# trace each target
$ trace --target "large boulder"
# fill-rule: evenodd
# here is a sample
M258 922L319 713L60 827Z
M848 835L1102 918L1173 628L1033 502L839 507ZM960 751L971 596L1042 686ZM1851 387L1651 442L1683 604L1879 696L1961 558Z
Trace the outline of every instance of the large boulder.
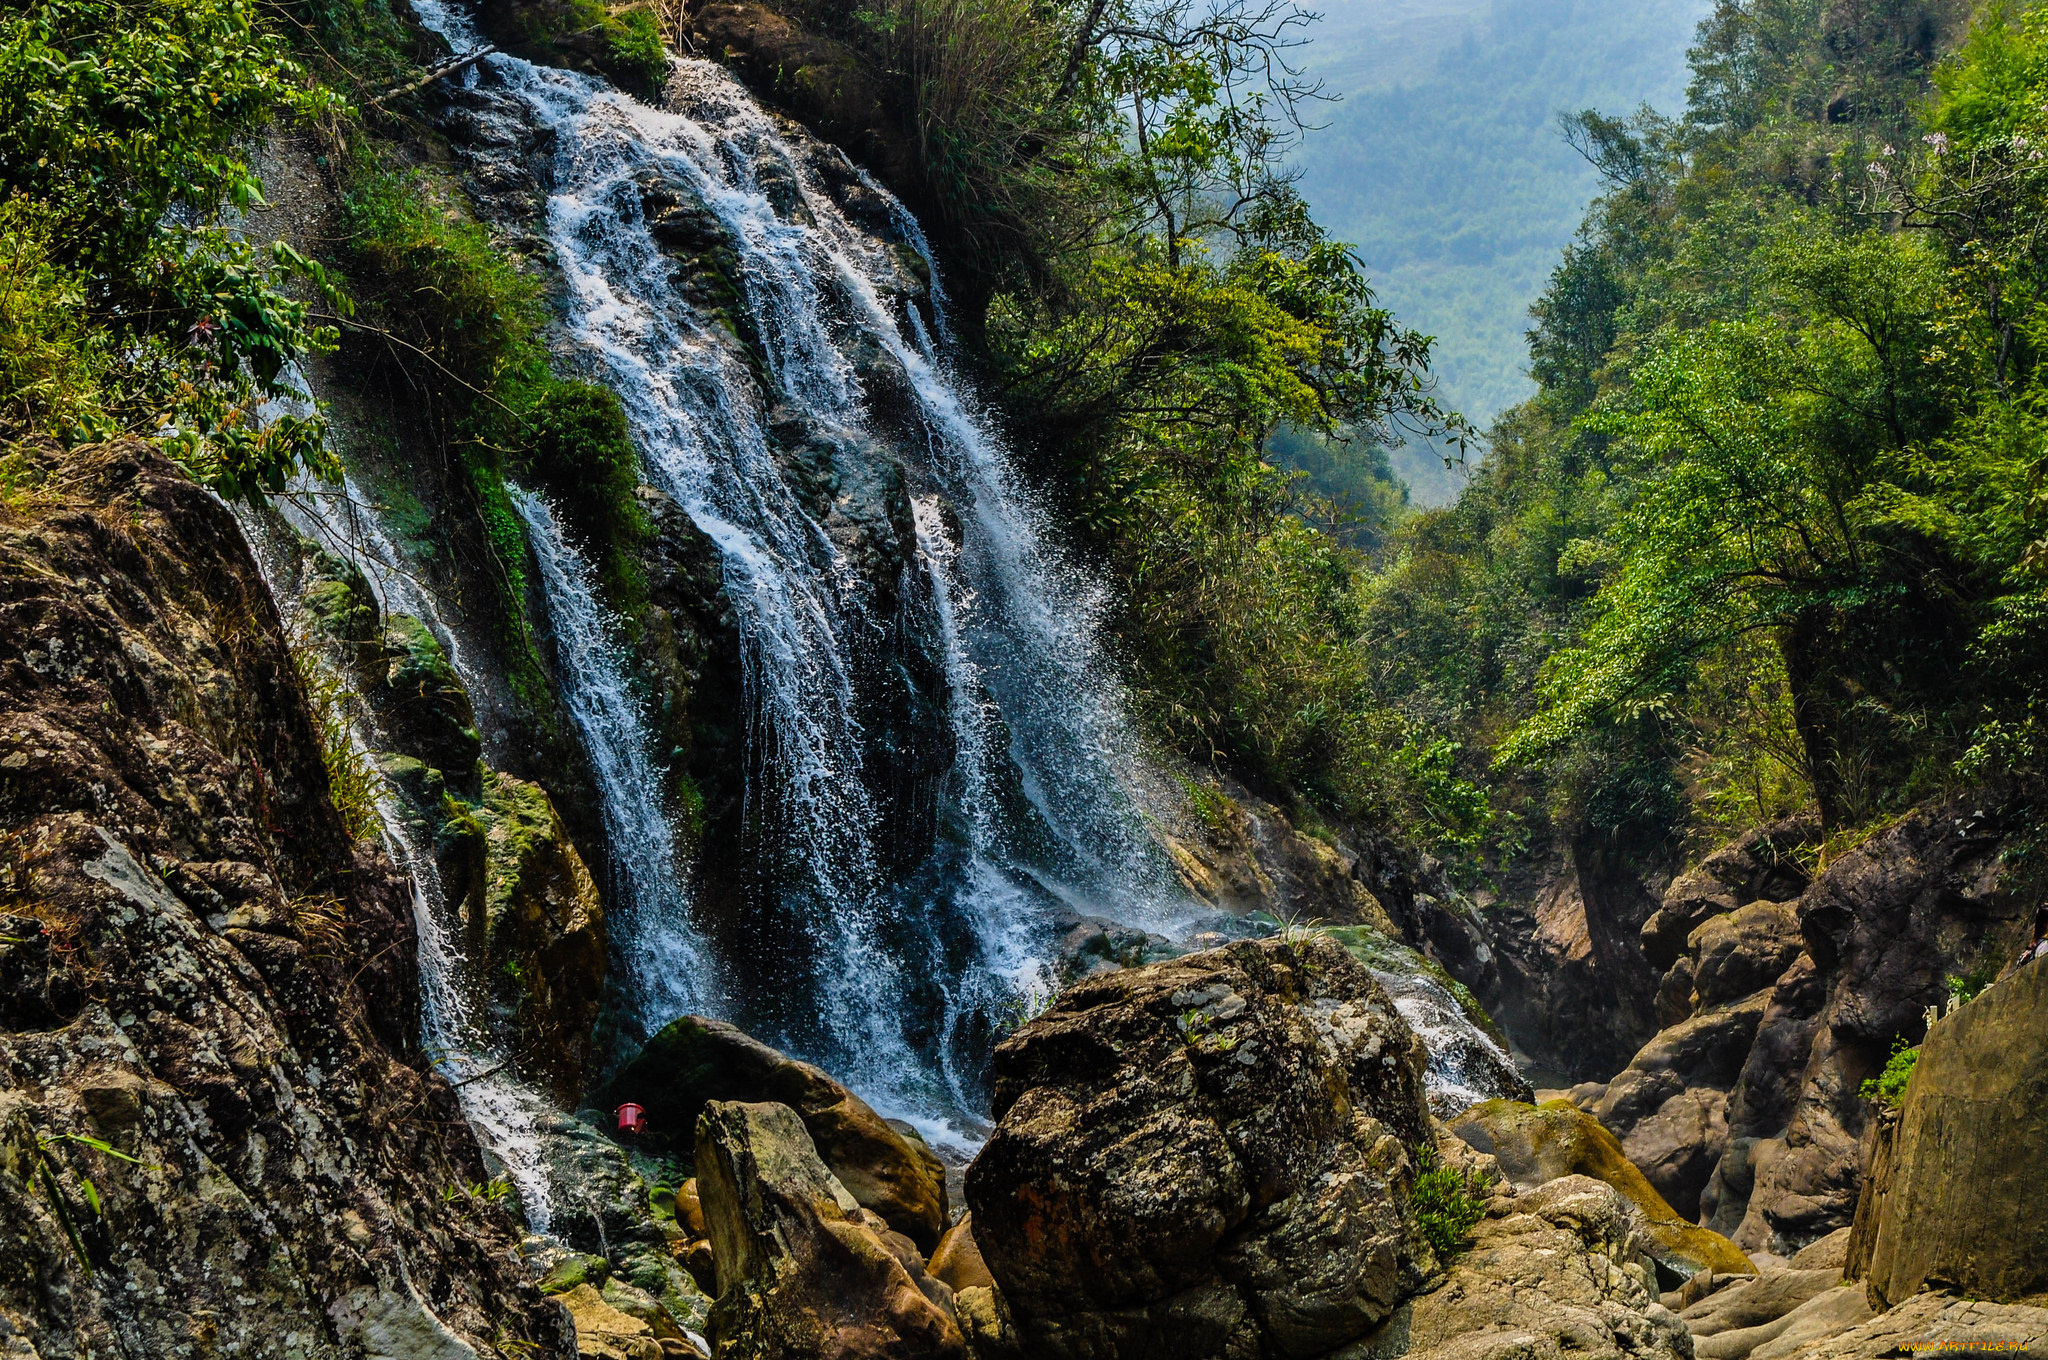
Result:
M1754 1274L1755 1266L1727 1239L1681 1219L1626 1156L1619 1142L1596 1119L1563 1100L1537 1106L1498 1099L1473 1107L1449 1125L1470 1146L1495 1158L1503 1174L1520 1189L1532 1190L1564 1176L1585 1176L1611 1185L1639 1210L1661 1276L1669 1288L1706 1269L1719 1274Z
M975 1240L1029 1355L1044 1357L1319 1355L1366 1335L1422 1282L1435 1260L1405 1219L1410 1153L1426 1134L1421 1045L1368 971L1332 940L1253 941L1083 981L997 1049L991 1068L997 1128L966 1176Z
M904 1137L855 1094L813 1065L793 1059L724 1022L688 1015L669 1024L610 1082L600 1102L608 1107L630 1100L644 1107L658 1137L686 1139L709 1101L775 1102L796 1111L824 1163L861 1206L873 1210L926 1253L934 1249L950 1218L943 1168L928 1150Z
M718 1293L711 1315L712 1341L721 1360L970 1360L966 1342L955 1320L951 1288L927 1275L915 1251L876 1215L862 1207L822 1162L798 1113L783 1104L712 1101L706 1105L697 1125L698 1184L715 1259Z
M2041 1168L2048 1163L2048 967L2048 960L2024 966L1933 1026L1921 1046L1897 1128L1864 1194L1870 1203L1858 1212L1858 1231L1870 1236L1867 1279L1873 1300L1893 1304L1936 1282L1972 1296L2005 1302L2048 1292L2048 1215L2042 1214Z

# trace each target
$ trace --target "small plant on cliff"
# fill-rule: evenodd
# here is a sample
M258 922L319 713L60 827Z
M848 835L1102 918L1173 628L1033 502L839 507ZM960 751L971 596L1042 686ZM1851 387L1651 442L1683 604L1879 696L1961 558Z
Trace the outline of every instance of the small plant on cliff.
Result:
M1417 1174L1408 1202L1416 1227L1440 1260L1447 1261L1463 1250L1468 1243L1470 1231L1485 1214L1482 1186L1469 1174L1444 1165L1435 1148L1423 1145L1415 1150Z
M471 1182L466 1185L450 1185L443 1188L440 1198L444 1204L453 1204L460 1201L498 1206L511 1195L513 1187L508 1177L500 1176L484 1182Z
M1033 981L1014 994L1007 1004L1000 1027L1005 1034L1014 1033L1049 1010L1058 999L1061 991L1056 984L1044 981Z
M305 943L312 948L315 957L338 957L346 939L347 915L345 903L330 895L307 895L295 899L289 904L294 924Z
M1325 926L1320 918L1304 918L1297 914L1280 918L1276 935L1289 949L1298 952L1314 941L1329 936L1329 928Z
M1947 991L1958 1004L1967 1004L1996 979L2000 966L1999 961L1995 958L1961 975L1949 975L1945 980Z
M66 1172L77 1182L81 1194L96 1217L104 1214L96 1184L85 1174L58 1161L51 1153L62 1143L74 1143L117 1159L145 1166L140 1160L115 1148L104 1140L81 1134L37 1135L37 1162L36 1175L88 1278L93 1274L93 1268L80 1234L72 1218L59 1183L59 1172Z
M1863 1096L1897 1110L1902 1106L1909 1079L1920 1055L1919 1048L1908 1045L1904 1037L1895 1040L1893 1051L1883 1071L1876 1077L1865 1081L1860 1089Z
M381 824L378 803L382 777L354 741L348 720L348 688L322 664L318 653L306 638L293 638L291 645L292 658L307 697L328 778L330 796L350 839L359 841L375 834Z
M1191 1009L1184 1012L1178 1022L1178 1027L1188 1047L1220 1054L1227 1054L1235 1050L1239 1041L1236 1035L1215 1031L1214 1019L1200 1010Z

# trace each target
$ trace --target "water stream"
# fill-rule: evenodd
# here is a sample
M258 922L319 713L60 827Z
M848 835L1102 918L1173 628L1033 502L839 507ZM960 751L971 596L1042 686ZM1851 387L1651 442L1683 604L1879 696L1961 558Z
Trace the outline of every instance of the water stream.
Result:
M717 549L724 601L739 631L745 714L743 797L730 858L759 870L740 904L706 908L662 803L670 772L645 720L620 630L601 602L589 562L545 498L514 489L545 599L562 701L587 751L610 852L614 1029L629 1043L685 1012L714 1013L824 1065L881 1107L963 1153L978 1142L985 1051L1020 998L1051 982L1052 918L1076 911L1175 936L1206 914L1186 896L1146 826L1134 789L1139 747L1095 642L1100 592L1062 560L1000 441L948 364L944 288L914 218L859 170L839 165L882 210L853 221L818 172L815 147L798 148L719 66L676 59L666 110L647 106L590 77L497 54L464 74L545 131L553 163L544 227L567 286L566 332L584 364L621 396L648 481L670 496ZM544 1229L549 1193L537 1142L549 1112L506 1068L465 998L484 995L452 939L433 861L398 808L386 809L394 857L415 876L429 1041L483 1137ZM900 477L910 526L899 579L882 591L788 468L786 428L795 422L860 476ZM384 609L420 617L468 680L461 643L353 486L292 497L284 512L298 530L361 565ZM943 741L943 768L925 777L937 833L903 826L870 702L874 670L892 649L914 648L929 672L925 740ZM645 216L650 184L708 210L736 263L737 323L694 306ZM420 18L462 52L479 42L465 14L440 0L413 0ZM1463 1019L1418 992L1402 1008L1448 1032ZM909 253L928 284L921 302L903 285ZM1462 1085L1454 1059L1431 1084Z

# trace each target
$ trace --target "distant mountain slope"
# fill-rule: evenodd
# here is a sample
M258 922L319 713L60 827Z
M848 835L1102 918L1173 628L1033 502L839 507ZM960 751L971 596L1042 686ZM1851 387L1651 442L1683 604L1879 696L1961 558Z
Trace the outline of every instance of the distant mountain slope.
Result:
M1709 0L1328 0L1303 62L1343 99L1329 108L1302 152L1303 189L1321 222L1359 245L1385 300L1408 322L1437 335L1444 393L1481 424L1531 391L1524 371L1526 311L1576 227L1595 186L1592 172L1557 134L1557 114L1590 106L1624 112L1646 102L1673 114L1683 107L1686 45ZM1394 460L1420 503L1442 503L1455 493L1458 479L1425 450L1400 450Z

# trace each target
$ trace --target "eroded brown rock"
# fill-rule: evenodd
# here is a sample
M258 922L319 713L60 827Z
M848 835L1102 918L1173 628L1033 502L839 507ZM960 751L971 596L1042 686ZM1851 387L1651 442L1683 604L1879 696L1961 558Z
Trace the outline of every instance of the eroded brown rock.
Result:
M801 1119L787 1105L712 1101L699 1118L696 1157L703 1205L716 1261L718 1292L711 1316L712 1338L722 1360L971 1360L955 1318L950 1288L928 1276L905 1238L892 1245L886 1224L861 1206L820 1160Z
M563 1319L513 1264L513 1224L489 1205L443 1202L442 1189L488 1178L449 1087L422 1062L411 907L405 884L373 842L352 843L333 807L321 747L271 600L228 510L141 444L65 452L62 496L0 509L0 837L5 847L9 944L0 979L0 1345L22 1354L253 1352L291 1335L311 1360L375 1353L467 1357L500 1338L570 1355ZM101 1138L131 1162L74 1139Z

